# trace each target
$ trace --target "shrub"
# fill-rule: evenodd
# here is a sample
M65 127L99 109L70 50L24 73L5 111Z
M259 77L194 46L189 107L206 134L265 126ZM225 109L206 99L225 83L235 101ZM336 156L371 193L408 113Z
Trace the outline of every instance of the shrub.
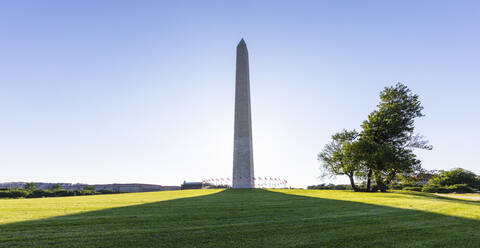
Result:
M347 185L335 185L334 188L336 190L346 190L347 189Z
M57 190L59 191L55 191L53 196L58 197L73 196L77 195L75 193L75 191L65 190Z
M474 193L475 191L470 187L466 184L456 184L454 185L446 187L452 192L459 193Z
M425 185L422 190L423 192L438 193L474 193L475 191L474 189L470 187L466 184L457 184L449 186L431 185Z
M331 190L352 190L352 189L351 185L339 184L341 185L327 184L321 184L317 185L312 185L307 187L307 189L314 189Z
M404 187L404 185L391 185L390 188L394 190L402 190Z
M422 187L417 187L407 186L409 187L404 187L403 190L414 191L422 192L420 191L422 191Z
M448 171L440 171L440 173L439 174L434 176L429 182L429 184L445 186L451 186L459 184L465 184L470 187L473 188L477 187L477 183L478 183L476 176L476 174L470 171L460 168L456 168Z
M372 185L371 188L371 192L378 192L376 191L387 192L385 191L389 188L385 185L380 185L374 184L376 185Z
M26 190L22 189L11 189L9 190L1 190L0 193L0 198L23 198L28 196L30 192Z
M93 195L98 194L100 193L93 190L79 190L78 192L77 190L77 195Z
M307 189L331 189L335 186L331 184L326 185L328 184L320 184L318 185L308 186Z
M99 190L98 192L102 194L112 194L117 193L119 192L115 192L110 190L103 189L105 190Z
M73 191L69 190L42 190L38 189L33 191L24 189L11 189L7 190L0 190L0 198L31 198L54 197L58 197L73 196L86 195L105 194L109 194L116 193L111 191L105 190L99 192L92 190L77 190Z
M53 192L49 190L33 190L35 191L31 191L31 193L26 197L30 198L34 198L49 197L54 196L54 192Z
M452 191L446 187L437 185L425 185L422 189L423 192L436 193L451 193Z

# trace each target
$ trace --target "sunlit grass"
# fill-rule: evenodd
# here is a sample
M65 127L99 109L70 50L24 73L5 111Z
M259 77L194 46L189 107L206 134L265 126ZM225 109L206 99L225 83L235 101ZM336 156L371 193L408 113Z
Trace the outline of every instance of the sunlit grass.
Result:
M425 193L399 191L394 193L357 193L346 191L314 190L195 190L57 198L0 200L0 243L0 247L190 247L467 247L479 247L480 241L480 202L447 198Z
M434 213L480 220L480 204L474 203L468 203L473 200L465 199L455 200L445 199L434 194L408 191L397 191L386 193L369 193L345 191L321 190L272 190L274 191L284 193L318 198L349 201L397 208L417 210Z
M464 199L474 201L480 201L480 193L467 193L461 194L453 193L451 194L435 194L439 196L440 196L456 198Z
M0 225L8 223L52 217L85 212L105 209L136 205L156 202L188 197L193 197L216 193L222 190L185 190L183 191L166 191L142 193L134 193L99 195L86 196L66 197L39 198L27 199L0 199Z
M439 194L442 195L457 196L463 196L476 197L480 197L480 193L452 193L448 194Z

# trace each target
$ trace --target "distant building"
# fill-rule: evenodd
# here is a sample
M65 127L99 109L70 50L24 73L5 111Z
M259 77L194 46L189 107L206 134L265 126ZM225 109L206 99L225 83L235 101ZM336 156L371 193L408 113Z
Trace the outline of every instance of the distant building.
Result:
M72 185L71 183L51 183L35 182L37 190L38 189L52 189L55 185L59 185L64 189ZM8 182L6 183L0 183L0 189L8 189L21 188L25 188L25 184L26 186L27 182Z
M106 184L100 185L90 185L96 188L94 189L97 191L103 190L107 190L117 192L146 192L159 191L174 190L178 190L181 188L178 186L167 186L148 184Z
M0 183L0 189L9 189L20 188L24 188L26 183L24 182L9 182L5 183Z
M87 187L94 187L96 191L107 190L117 192L127 192L125 193L140 192L165 191L170 190L180 190L180 186L166 186L150 184L99 184L95 185L83 184L61 183L48 183L36 182L37 188L40 189L52 189L55 185L60 184L62 189L69 190L83 190ZM26 182L11 182L9 183L0 183L0 189L25 188Z

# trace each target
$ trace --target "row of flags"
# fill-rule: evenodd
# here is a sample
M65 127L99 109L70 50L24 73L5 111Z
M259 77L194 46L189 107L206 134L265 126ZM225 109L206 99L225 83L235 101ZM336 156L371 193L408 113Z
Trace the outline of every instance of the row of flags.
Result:
M287 184L287 180L278 178L266 177L254 177L253 180L260 181L263 181L271 183ZM218 182L229 181L232 179L228 178L213 178L215 179L210 179L202 180L203 183L212 183ZM242 179L242 177L239 177L239 179ZM260 183L262 182L258 182Z
M278 178L269 178L265 177L265 178L260 177L256 178L255 177L252 179L257 180L262 180L279 181L286 181L286 180ZM204 180L204 182L213 181L217 181L232 180L229 178L217 178L213 179L208 179ZM242 177L239 177L239 179L242 179Z

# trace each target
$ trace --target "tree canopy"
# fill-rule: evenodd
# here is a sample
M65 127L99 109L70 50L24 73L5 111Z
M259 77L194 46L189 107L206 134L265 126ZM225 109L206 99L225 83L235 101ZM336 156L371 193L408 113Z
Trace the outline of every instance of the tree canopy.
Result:
M348 148L352 143L358 136L358 132L354 130L352 131L344 130L338 133L337 133L332 136L332 141L324 147L321 153L318 154L318 159L321 163L327 175L346 175L349 177L352 188L356 191L358 190L354 182L354 177L356 176L356 172L359 170L357 161L355 161L350 149Z
M30 190L32 191L37 189L37 184L33 182L28 182L30 183L26 183L24 187L26 190Z
M413 152L413 149L433 149L420 134L414 134L414 119L424 116L422 112L423 108L418 95L412 93L408 87L400 82L393 86L385 88L380 94L380 101L376 108L362 124L360 133L354 132L354 136L345 130L332 136L332 140L318 156L326 172L335 175L348 175L352 184L352 176L366 180L366 191L386 190L387 186L398 173L411 173L421 168L421 162ZM371 187L372 180L375 184L375 189ZM346 136L351 139L341 139Z
M470 187L475 188L480 188L480 180L475 173L461 168L455 168L446 172L442 170L431 179L429 183L431 184L443 186L449 186L459 184L465 184Z

